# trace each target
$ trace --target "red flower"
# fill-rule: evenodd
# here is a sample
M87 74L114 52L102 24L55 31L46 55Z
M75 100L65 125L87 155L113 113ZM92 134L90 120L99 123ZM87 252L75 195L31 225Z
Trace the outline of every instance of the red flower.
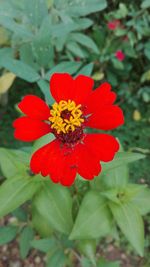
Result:
M121 25L120 20L114 20L107 23L107 25L108 29L112 30L116 30L120 25L120 23Z
M123 50L118 50L117 52L116 50L115 56L119 61L123 61L125 58L125 54L121 51Z
M101 169L100 161L108 162L112 160L119 147L117 140L113 136L103 133L99 133L88 134L84 132L85 127L90 127L103 130L111 130L123 124L124 122L123 112L114 102L116 98L116 94L111 91L111 86L106 82L93 91L92 90L94 83L93 79L84 75L80 75L74 79L68 74L56 74L51 77L50 84L51 92L56 102L49 108L45 102L36 96L30 95L25 96L18 106L25 115L15 120L13 124L15 131L15 138L24 141L33 141L50 132L54 134L55 139L35 152L31 159L30 165L32 172L36 174L40 173L44 176L49 175L52 180L56 183L60 182L62 185L69 186L74 182L77 173L86 179L91 180L100 173Z

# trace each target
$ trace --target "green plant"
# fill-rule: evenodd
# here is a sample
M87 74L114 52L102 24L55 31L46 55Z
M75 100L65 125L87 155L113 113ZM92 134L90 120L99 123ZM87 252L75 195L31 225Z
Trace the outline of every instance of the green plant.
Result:
M29 173L29 163L30 153L23 150L13 150L0 148L0 162L3 173L7 179L3 182L0 188L0 217L12 212L17 219L9 226L1 228L1 233L3 237L1 240L2 244L10 241L15 237L17 233L20 233L20 253L23 258L27 256L29 250L33 247L39 249L47 254L47 266L53 266L56 260L61 267L67 264L71 264L72 256L71 258L66 255L79 254L84 255L89 258L89 262L83 258L80 259L82 266L88 266L87 264L94 266L101 266L98 259L96 259L95 254L96 244L98 244L101 237L109 235L113 236L117 225L139 255L143 256L144 242L144 236L143 221L141 216L150 211L149 199L150 193L149 189L144 186L128 182L128 169L127 164L136 160L143 158L142 154L119 152L113 161L106 165L103 163L103 173L92 182L83 182L78 178L74 186L69 189L52 183L48 178L43 178L39 175L34 176ZM36 147L40 145L44 142L42 137L41 144L39 140L35 143ZM37 232L41 239L37 240L33 237ZM26 202L25 210L18 208ZM9 227L10 235L7 235L8 231L7 227ZM30 216L29 209L31 213L31 218Z

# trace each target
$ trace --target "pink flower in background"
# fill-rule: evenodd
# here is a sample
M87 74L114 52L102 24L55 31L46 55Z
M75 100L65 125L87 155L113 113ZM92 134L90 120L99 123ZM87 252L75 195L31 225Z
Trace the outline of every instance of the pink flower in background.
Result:
M121 51L123 50L118 50L117 52L116 50L115 56L119 61L123 61L125 58L125 54Z
M114 20L107 23L107 25L108 29L112 30L116 30L120 25L120 20Z

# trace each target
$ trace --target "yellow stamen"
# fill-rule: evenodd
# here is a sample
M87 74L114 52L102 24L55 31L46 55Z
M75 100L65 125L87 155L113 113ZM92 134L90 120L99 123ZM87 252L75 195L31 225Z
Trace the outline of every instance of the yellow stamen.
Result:
M58 103L54 103L50 112L51 116L50 115L49 120L51 123L51 128L56 130L58 134L62 132L63 133L68 133L69 131L73 131L72 132L77 128L75 127L80 127L83 122L84 122L84 118L82 116L81 105L76 105L76 103L75 102L70 100L66 101L64 100L62 100ZM62 116L62 112L65 111L71 116L68 118L63 118Z

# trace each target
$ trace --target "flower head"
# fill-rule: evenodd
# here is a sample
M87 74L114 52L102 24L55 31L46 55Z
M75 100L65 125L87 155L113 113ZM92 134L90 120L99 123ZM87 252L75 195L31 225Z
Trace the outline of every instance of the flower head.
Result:
M125 58L125 54L121 51L123 50L118 50L117 52L116 50L115 56L119 61L123 61Z
M116 30L120 25L121 24L120 20L114 20L107 23L107 25L108 29L112 30Z
M93 79L87 76L81 75L73 79L68 73L60 74L56 73L51 77L50 86L51 93L56 102L50 107L42 100L38 96L30 95L25 96L18 106L25 115L15 120L13 124L15 130L14 134L15 138L24 141L33 141L48 133L52 133L55 137L54 140L37 150L32 156L30 164L32 172L36 174L40 173L44 176L49 175L53 182L57 183L59 182L63 185L68 186L72 185L75 179L77 173L85 179L90 180L99 174L101 170L100 161L108 162L112 160L119 147L117 140L113 136L102 133L95 133L89 134L85 132L85 128L89 127L102 130L111 130L123 124L124 122L123 112L114 102L116 98L116 94L111 91L111 86L106 82L99 86L96 90L92 90L94 83Z

